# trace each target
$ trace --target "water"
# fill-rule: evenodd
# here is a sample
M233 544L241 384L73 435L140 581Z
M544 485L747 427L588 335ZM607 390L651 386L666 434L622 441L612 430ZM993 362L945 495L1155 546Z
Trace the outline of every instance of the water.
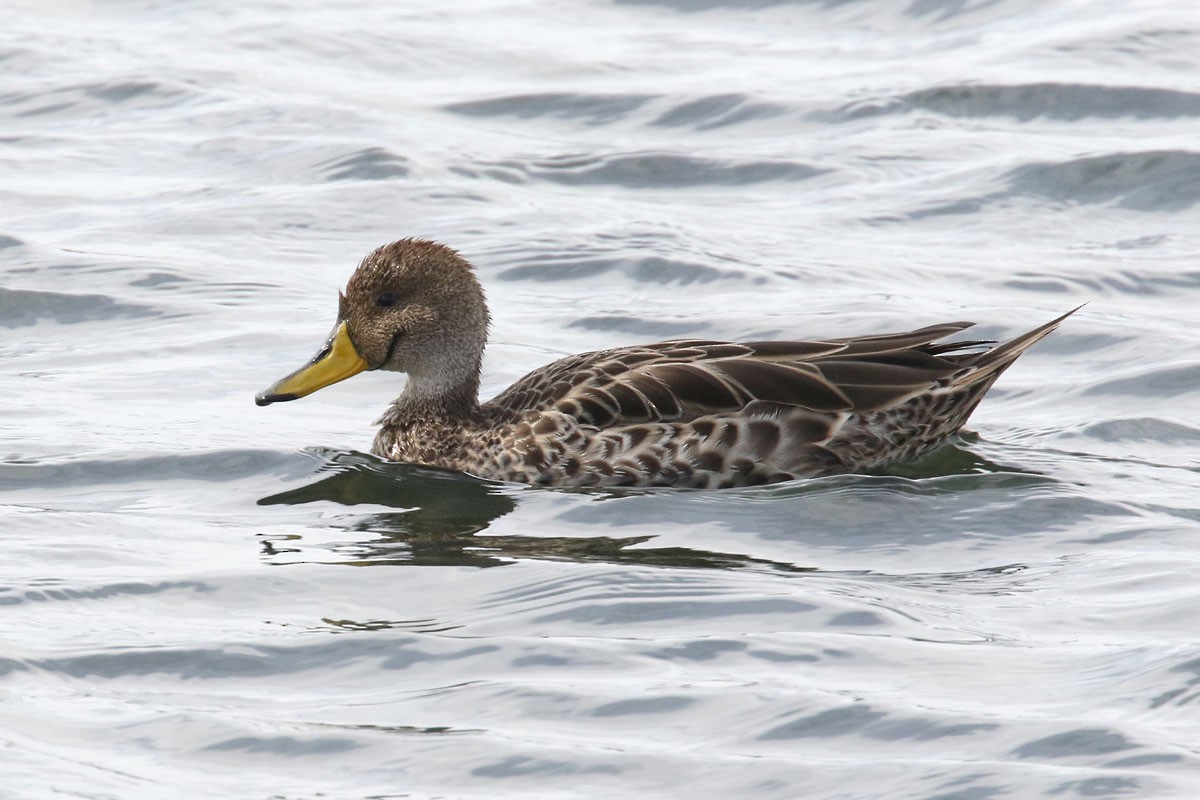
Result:
M1200 788L1199 502L1200 148L1200 13L1188 2L795 2L695 0L473 3L120 3L10 6L0 41L0 429L1 797L48 797L673 797L803 798L1195 797ZM374 419L402 378L369 373L296 403L257 410L252 394L311 356L334 317L337 290L366 251L403 235L428 235L456 246L479 267L495 317L484 377L486 395L560 354L663 338L849 335L975 318L979 336L1011 336L1085 302L1089 305L1003 377L955 446L893 476L846 477L728 492L572 492L489 484L367 457Z

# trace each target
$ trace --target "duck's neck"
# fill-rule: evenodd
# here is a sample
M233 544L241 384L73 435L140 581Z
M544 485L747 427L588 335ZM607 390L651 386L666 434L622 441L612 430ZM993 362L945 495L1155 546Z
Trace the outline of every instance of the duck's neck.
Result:
M481 412L478 397L480 382L479 372L478 368L456 380L449 380L443 375L436 376L416 374L410 374L405 389L389 408L381 421L385 425L391 425L404 428L431 423L462 425L478 418Z

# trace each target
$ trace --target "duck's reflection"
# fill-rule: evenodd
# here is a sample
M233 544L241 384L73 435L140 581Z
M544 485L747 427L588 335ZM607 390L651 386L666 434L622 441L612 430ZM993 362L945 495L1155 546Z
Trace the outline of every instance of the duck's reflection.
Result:
M339 452L332 455L318 470L319 478L309 484L260 499L258 505L295 505L318 501L329 501L347 506L366 505L385 506L404 510L400 512L373 515L382 520L392 520L397 532L426 537L468 535L484 529L496 519L515 510L514 487L481 481L457 472L405 464L393 464L361 453Z
M399 510L368 513L335 525L354 535L331 546L336 558L295 558L296 554L313 555L307 548L292 546L301 542L301 536L277 537L263 541L264 555L279 563L319 561L349 565L498 566L524 559L617 563L684 568L738 569L753 568L792 572L809 572L811 568L735 554L676 547L660 548L634 547L654 540L654 535L573 537L524 535L498 535L484 533L495 520L515 510L517 497L529 488L483 481L459 473L411 465L389 463L365 454L340 452L329 456L319 469L317 479L305 485L259 499L259 505L296 505L325 500L347 506L364 505L385 506ZM595 500L611 495L600 491Z

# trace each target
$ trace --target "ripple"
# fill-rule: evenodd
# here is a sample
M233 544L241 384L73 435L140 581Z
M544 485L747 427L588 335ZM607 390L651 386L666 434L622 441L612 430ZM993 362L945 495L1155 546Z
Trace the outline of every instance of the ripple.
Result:
M0 606L9 606L37 602L88 600L107 599L132 595L148 595L181 590L204 592L212 591L213 587L205 583L194 581L162 581L157 583L122 582L88 589L83 589L61 586L28 589L19 594L13 593L13 587L0 587Z
M1193 658L1170 668L1170 672L1188 676L1182 686L1167 689L1156 696L1151 703L1152 709L1170 705L1181 707L1190 707L1195 705L1200 698L1200 658Z
M1043 162L1027 164L1011 170L1003 176L1007 189L928 207L907 214L908 220L946 215L977 214L988 206L1022 196L1040 197L1057 203L1075 203L1087 205L1115 204L1119 207L1144 212L1177 212L1190 208L1200 200L1200 153L1178 150L1113 153L1058 162Z
M51 292L0 288L0 327L13 328L32 326L46 320L61 324L74 324L123 318L141 318L159 316L164 312L149 306L119 301L107 295L91 294L70 294Z
M523 118L553 117L578 120L590 125L604 125L622 119L654 99L654 95L612 94L541 93L515 95L455 103L442 106L445 110L462 115L479 117L512 116Z
M1132 375L1127 375L1093 384L1083 391L1083 396L1106 395L1124 395L1142 398L1155 397L1172 397L1194 394L1200 383L1200 363L1180 366L1159 367Z
M655 697L641 698L611 702L594 708L589 712L591 716L600 717L616 717L634 715L650 715L675 712L688 708L697 702L696 698L674 695L663 695Z
M1082 55L1090 59L1093 63L1124 70L1129 75L1128 68L1144 69L1151 65L1163 66L1173 70L1179 69L1181 64L1194 64L1195 53L1200 52L1200 32L1193 28L1179 26L1165 27L1153 24L1145 27L1136 27L1128 31L1116 30L1109 35L1092 36L1060 45L1054 49L1070 55Z
M850 550L932 547L949 542L961 542L964 536L1006 538L1045 535L1048 517L1064 530L1095 518L1120 519L1138 515L1118 503L1095 498L1042 476L1016 473L983 473L919 479L851 476L782 483L758 491L732 490L713 493L655 492L614 496L599 505L571 506L559 513L558 522L604 528L610 535L626 529L666 531L719 524L726 533L749 535L759 540L814 544ZM771 514L763 514L762 503L770 504ZM899 530L892 522L898 518L905 521Z
M364 746L350 739L324 736L319 736L300 739L290 736L263 737L259 736L240 736L209 745L203 749L210 751L239 751L250 754L261 754L293 758L344 753Z
M1054 759L1085 756L1105 755L1139 747L1124 736L1111 730L1099 728L1084 728L1051 735L1023 744L1013 750L1013 755L1019 758L1033 758Z
M743 94L719 94L685 101L664 112L650 124L661 127L688 127L698 130L707 130L784 115L791 110L782 105L756 101Z
M569 186L612 185L633 189L685 188L703 186L736 186L778 181L790 182L806 180L828 171L797 163L784 161L731 161L663 153L638 153L603 156L583 155L568 155L530 161L510 160L481 164L473 168L457 168L458 173L473 177L488 177L509 182L540 180Z
M198 454L125 457L58 462L35 461L29 462L0 462L0 491L18 491L32 486L41 487L94 486L122 483L184 479L212 481L231 481L275 471L294 471L301 462L311 464L311 459L270 451L248 450L228 450Z
M785 5L808 5L812 0L616 0L616 5L638 5L661 6L680 12L691 13L727 8L735 9L741 11L764 9ZM837 2L837 0L823 0L823 2Z
M26 660L21 668L34 668L77 678L98 677L107 679L151 675L172 675L182 678L220 679L290 675L311 671L322 671L366 660L385 670L404 670L425 662L451 661L493 653L500 649L494 645L479 645L427 639L363 636L343 637L290 647L259 645L243 647L134 649L117 652L94 652L72 657Z
M698 333L712 327L692 320L687 321L651 320L638 317L613 315L615 316L597 316L578 319L571 322L567 327L598 331L615 331L648 338L681 337Z
M918 717L898 717L872 707L868 704L856 704L840 708L824 710L781 724L762 733L759 738L763 740L785 740L811 738L826 739L839 736L858 735L871 739L890 741L905 739L927 741L971 735L980 732L1000 729L996 723L940 723L930 718Z
M1136 271L1125 269L1085 276L1056 273L1052 271L1032 272L1022 271L1013 273L1013 277L1004 281L1002 285L1017 289L1061 293L1078 293L1081 289L1096 293L1113 293L1143 296L1172 296L1184 291L1200 289L1200 270L1173 270L1157 272L1150 268ZM1119 341L1110 336L1111 341Z
M1119 207L1143 211L1176 211L1188 208L1200 201L1200 153L1176 150L1161 150L1145 152L1116 153L1070 160L1065 162L1028 164L1012 171L1007 177L1013 193L1037 195L1056 201L1095 204L1116 202Z
M1188 426L1180 422L1150 417L1136 417L1104 420L1089 425L1077 433L1065 433L1063 437L1084 436L1107 442L1164 442L1180 445L1191 443L1200 446L1200 429ZM1128 388L1128 383L1118 384L1119 388Z
M758 618L771 614L790 615L815 611L818 607L814 604L783 598L760 598L746 599L714 598L710 600L680 600L642 601L632 600L601 602L578 606L536 617L532 620L537 623L568 621L600 626L626 626L633 622L639 623L703 619L712 620L729 616L744 616ZM747 645L739 642L736 649L744 649Z
M193 281L193 279L183 275L172 272L160 271L153 271L129 282L130 286L142 288L161 288L172 289Z
M140 79L126 79L57 88L46 91L9 93L0 98L0 105L12 106L15 117L42 117L55 115L78 118L88 114L103 113L118 106L124 112L134 109L155 111L176 106L184 99L199 96L196 91L187 86Z
M582 765L576 761L566 761L543 758L534 758L526 756L511 756L495 760L490 763L472 768L471 774L491 781L531 776L538 776L543 778L567 776L607 774L618 775L627 770L614 764Z
M618 272L638 282L664 285L676 283L680 284L705 283L721 280L748 278L748 274L742 269L722 269L698 262L653 256L638 257L614 254L607 257L580 257L568 258L553 256L525 259L530 262L503 270L497 277L506 280L561 281L586 279L607 273Z
M1046 83L1008 85L951 85L919 90L891 99L858 103L846 106L832 114L818 113L820 119L851 119L908 112L917 109L958 117L1009 116L1025 122L1039 118L1073 121L1091 117L1105 119L1132 117L1143 119L1190 117L1200 116L1200 94L1149 87Z
M349 155L339 157L322 162L316 166L324 174L327 181L371 181L405 177L409 174L408 160L381 147L368 147Z

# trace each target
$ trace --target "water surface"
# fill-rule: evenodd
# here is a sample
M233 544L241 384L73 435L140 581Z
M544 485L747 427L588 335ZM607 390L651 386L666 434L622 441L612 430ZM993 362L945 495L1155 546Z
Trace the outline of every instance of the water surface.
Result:
M1200 16L1187 3L852 2L588 1L568 6L482 0L462 4L148 3L12 8L0 44L0 504L4 797L455 797L1022 798L1195 796L1200 779L1196 710L1200 681L1199 427L1200 189ZM1006 374L973 418L970 433L927 461L886 476L851 476L724 492L533 490L369 457L373 420L404 379L371 373L296 403L255 409L253 393L300 364L321 344L352 266L375 245L410 234L445 240L475 263L493 306L485 395L561 354L665 338L855 335L974 318L978 337L1006 337L1089 303Z

